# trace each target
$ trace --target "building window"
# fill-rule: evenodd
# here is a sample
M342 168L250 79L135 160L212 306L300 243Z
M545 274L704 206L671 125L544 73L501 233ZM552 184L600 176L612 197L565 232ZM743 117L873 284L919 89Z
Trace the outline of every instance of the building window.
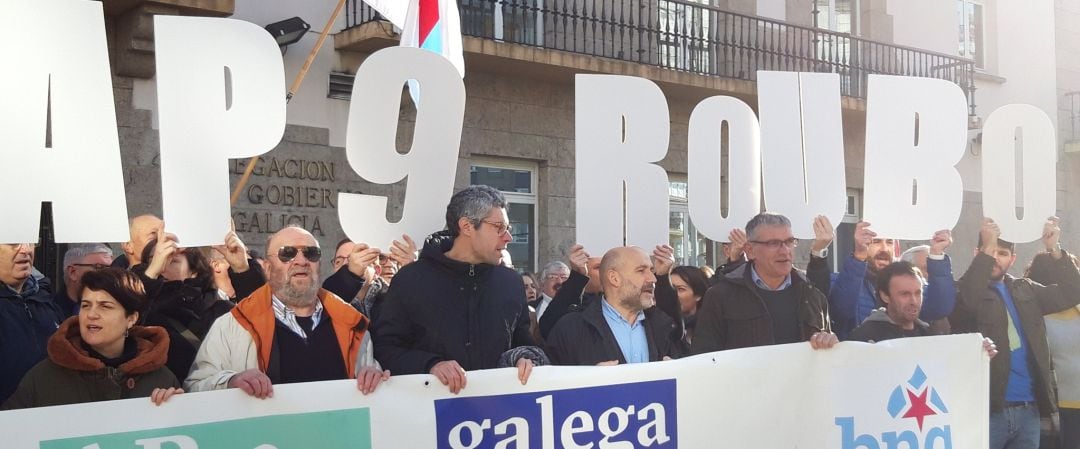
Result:
M710 54L709 36L712 36L710 28L718 19L717 13L707 8L692 5L696 3L709 6L709 0L686 0L690 3L683 3L660 0L658 4L659 46L659 56L662 67L699 72L713 72Z
M686 181L671 181L669 185L670 212L669 227L669 244L673 247L676 265L686 265L697 266L708 265L716 268L718 258L722 265L723 257L719 255L719 245L698 232L689 217L687 197L688 185Z
M841 33L856 35L860 35L859 24L860 0L816 0L815 8L817 23L817 27L824 29Z
M973 60L977 68L985 68L985 8L982 0L957 0L957 4L959 31L959 56Z
M470 168L470 185L489 185L503 192L508 204L507 211L513 231L512 235L513 239L508 246L515 268L522 271L535 272L537 266L536 259L537 187L537 165L533 163L487 159L475 159Z

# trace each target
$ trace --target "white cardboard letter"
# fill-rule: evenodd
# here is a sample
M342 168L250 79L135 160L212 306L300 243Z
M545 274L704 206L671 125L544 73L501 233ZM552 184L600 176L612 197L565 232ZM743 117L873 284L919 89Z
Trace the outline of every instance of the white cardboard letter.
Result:
M163 212L167 229L178 236L185 246L219 245L229 228L230 217L228 159L258 156L274 148L282 139L286 120L284 67L279 48L272 37L263 28L248 22L230 19L168 16L155 16L155 24Z
M966 149L967 102L960 86L940 79L870 75L868 87L864 195L864 216L879 236L888 238L922 240L929 239L937 230L953 228L958 221L962 202L962 181L956 167Z
M845 214L846 192L843 133L840 99L839 76L834 74L759 71L758 76L761 137L762 170L764 177L764 197L766 210L787 216L792 221L792 232L796 238L809 239L814 237L812 225L814 217L824 214L833 223L839 223Z
M688 203L690 217L698 231L712 240L726 241L732 229L743 227L748 220L760 212L761 195L760 130L758 120L750 106L734 97L716 96L704 100L695 107L690 117L688 143ZM728 126L728 188L726 192L722 191L721 178L724 174L721 163L722 125L725 121ZM725 217L722 213L721 205L724 192L727 196L728 212Z
M376 247L388 249L391 242L405 233L420 241L429 234L444 228L446 206L452 196L464 114L465 90L461 76L449 61L437 54L422 49L405 47L391 47L376 52L367 58L357 71L351 101L346 140L346 153L350 166L365 180L379 184L392 184L409 177L401 220L393 224L386 219L387 197L346 193L339 193L339 213L342 229L352 240L366 242ZM409 79L415 79L424 91L423 101L418 108L412 147L406 155L396 152L396 140L402 88Z
M1021 243L1041 239L1045 219L1056 214L1056 137L1053 123L1046 113L1034 106L1022 104L1010 104L997 109L986 119L983 131L982 160L982 191L984 216L994 219L1001 229L1001 238L1014 243ZM1017 201L1017 172L1015 160L1018 141L1022 146L1022 181L1020 185L1023 201L1019 205ZM1023 217L1018 219L1017 208L1023 206Z
M32 243L38 241L41 202L52 201L56 242L126 241L128 237L126 203L104 22L101 3L75 0L37 0L33 1L8 1L0 4L0 17L8 17L9 35L23 37L0 40L0 52L8 63L0 73L0 85L7 87L0 109L0 121L5 129L0 134L0 166L4 167L4 182L17 194L5 195L4 217L0 222L0 243ZM47 123L51 123L51 145L46 146Z
M664 158L668 149L670 121L666 99L656 84L643 78L609 75L577 75L575 88L576 176L576 240L594 254L601 254L612 248L627 245L636 245L651 251L655 245L667 242L669 229L668 179L664 169L655 164Z

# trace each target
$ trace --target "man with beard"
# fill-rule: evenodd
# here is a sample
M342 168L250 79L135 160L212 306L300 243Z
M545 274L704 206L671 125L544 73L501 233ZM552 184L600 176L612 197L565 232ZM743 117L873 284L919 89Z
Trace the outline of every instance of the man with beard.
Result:
M1042 242L1049 256L1036 258L1030 271L1040 279L1057 282L1051 285L1043 285L1026 278L1015 278L1007 274L1016 259L1013 244L1000 239L1000 228L990 219L984 219L979 235L977 254L968 269L959 281L959 293L956 308L949 318L955 333L978 332L998 343L1000 354L990 361L990 449L1039 447L1040 441L1040 417L1050 417L1056 404L1050 357L1043 316L1063 311L1075 306L1080 300L1080 274L1068 255L1059 246L1060 230L1057 217L1051 217L1045 222Z
M831 331L826 298L803 273L793 267L794 248L797 242L792 233L790 220L785 216L773 213L761 213L751 219L745 227L747 242L744 247L749 261L721 277L706 293L700 304L691 353L696 354L738 348L809 341L814 349L830 348L838 342L837 337Z
M656 307L645 309L644 304L653 302L657 280L649 254L637 247L619 247L608 251L603 257L597 270L603 292L602 300L591 302L582 312L568 314L561 318L547 338L548 354L555 365L610 365L628 363L641 363L681 357L681 329L677 328L674 321Z
M874 342L906 337L925 336L930 335L929 324L919 319L923 298L923 281L920 272L909 262L901 261L891 264L878 272L876 285L878 296L885 306L874 310L864 322L853 330L849 336L849 340L869 342Z
M272 397L274 384L357 378L357 388L366 394L372 392L381 381L388 379L390 372L381 370L373 358L371 341L368 335L368 319L331 292L319 288L319 263L321 251L315 238L303 228L290 226L272 235L266 245L268 256L263 265L268 283L239 303L231 311L214 322L200 348L184 387L189 391L203 391L238 387L255 398Z
M835 323L835 330L841 339L846 339L851 330L864 321L874 309L880 306L875 292L876 278L880 271L895 261L895 246L897 242L893 239L880 238L871 230L869 222L859 222L854 229L854 253L847 257L829 292L829 311ZM924 302L920 318L924 321L929 322L943 318L952 312L955 303L956 289L951 268L951 261L945 251L952 243L951 230L942 230L935 233L931 240L927 261L926 282L923 295Z
M518 381L525 384L535 361L545 362L542 351L517 349L534 345L530 330L530 317L520 276L512 270L499 265L503 250L512 239L512 230L506 209L507 203L501 192L489 186L475 184L455 193L446 208L446 230L432 235L426 241L419 260L401 269L395 276L374 332L376 356L381 364L397 374L432 374L455 395L467 386L466 371L513 366L518 367Z

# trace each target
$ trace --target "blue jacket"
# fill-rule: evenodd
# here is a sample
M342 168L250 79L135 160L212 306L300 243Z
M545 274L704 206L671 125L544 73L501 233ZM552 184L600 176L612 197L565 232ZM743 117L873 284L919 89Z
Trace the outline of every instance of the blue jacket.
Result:
M841 340L845 340L850 332L869 317L878 304L875 277L867 272L867 263L856 259L852 254L845 259L842 269L833 281L829 293L829 312L835 323L834 330ZM947 254L943 260L927 259L927 283L923 288L923 302L920 317L923 321L929 322L946 317L952 312L956 301L956 288L951 269L951 260Z
M25 373L47 357L47 341L58 328L61 320L60 314L53 304L49 292L41 289L37 280L32 277L25 282L22 293L17 293L6 285L0 283L0 403L4 403L15 390Z

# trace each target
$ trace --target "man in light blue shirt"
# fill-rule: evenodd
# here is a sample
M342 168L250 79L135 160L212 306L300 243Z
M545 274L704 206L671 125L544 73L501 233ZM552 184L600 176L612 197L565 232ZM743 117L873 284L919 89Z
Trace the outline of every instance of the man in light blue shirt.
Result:
M547 338L547 352L553 363L561 365L610 365L622 363L640 363L680 357L686 351L681 342L681 332L670 317L655 308L644 309L644 304L653 303L656 281L652 261L646 251L636 247L620 247L608 251L602 259L598 270L603 291L602 301L593 301L582 312L569 314L560 319Z

